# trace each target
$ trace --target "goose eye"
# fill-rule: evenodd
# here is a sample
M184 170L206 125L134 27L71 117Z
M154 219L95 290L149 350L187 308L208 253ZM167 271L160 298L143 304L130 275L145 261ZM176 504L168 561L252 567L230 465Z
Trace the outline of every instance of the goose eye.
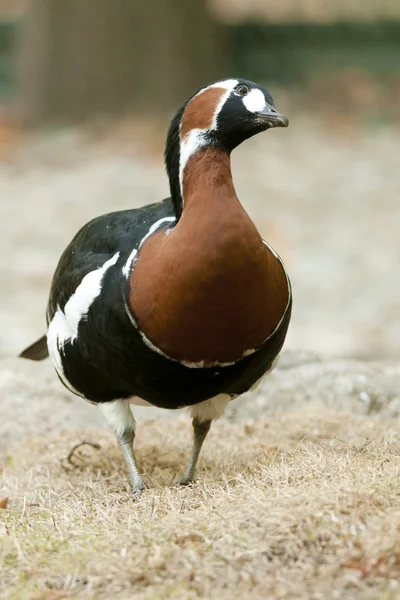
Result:
M249 89L246 85L242 84L239 84L235 89L235 93L241 96L244 96L248 94L249 93Z

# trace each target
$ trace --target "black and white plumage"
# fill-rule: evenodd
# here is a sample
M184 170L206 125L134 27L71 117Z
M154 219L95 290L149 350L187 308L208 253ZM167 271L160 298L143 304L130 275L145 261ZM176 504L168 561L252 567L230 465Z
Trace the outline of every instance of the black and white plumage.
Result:
M141 208L110 213L96 218L82 228L62 254L53 279L47 311L47 335L23 352L21 357L40 360L47 356L46 347L59 377L67 388L99 406L115 432L129 469L135 494L144 488L137 469L132 448L135 426L129 403L143 403L169 409L191 406L195 436L192 458L180 483L192 482L199 452L212 420L222 415L229 401L252 388L273 366L284 342L290 320L292 299L290 281L280 258L262 239L237 199L230 174L229 154L243 140L271 127L288 125L287 119L276 111L271 96L263 88L244 80L223 80L201 89L179 111L170 126L165 156L172 198Z

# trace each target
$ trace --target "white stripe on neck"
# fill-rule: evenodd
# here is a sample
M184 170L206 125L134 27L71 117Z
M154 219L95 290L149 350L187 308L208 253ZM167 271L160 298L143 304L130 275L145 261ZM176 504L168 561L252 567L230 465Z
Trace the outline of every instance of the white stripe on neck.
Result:
M192 99L189 104L197 97L209 89L214 88L219 88L227 90L222 95L214 111L210 129L205 129L195 128L189 131L185 137L181 140L180 147L179 178L180 190L183 205L184 200L183 195L183 172L188 163L189 159L199 151L204 145L206 141L206 132L217 130L217 122L218 116L227 99L239 81L232 79L214 83L199 91ZM180 128L183 120L183 115L180 126Z

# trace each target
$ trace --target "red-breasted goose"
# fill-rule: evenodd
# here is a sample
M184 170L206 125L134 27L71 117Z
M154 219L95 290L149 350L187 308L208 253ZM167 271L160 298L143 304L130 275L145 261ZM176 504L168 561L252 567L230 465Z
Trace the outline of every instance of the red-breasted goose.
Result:
M99 406L115 433L129 469L134 493L143 491L143 483L136 466L133 450L135 423L129 404L140 403L171 409L190 407L194 430L194 441L191 458L180 482L186 484L192 481L201 447L213 419L221 416L230 400L252 388L272 367L283 345L291 316L292 294L288 276L280 257L262 238L237 197L231 176L230 152L247 138L273 127L286 127L289 120L275 109L272 96L262 87L241 78L217 81L201 89L188 100L172 121L167 138L165 158L171 193L171 198L141 208L110 213L92 220L79 231L62 255L53 278L47 312L47 335L20 354L25 358L40 360L50 355L59 378L68 389Z

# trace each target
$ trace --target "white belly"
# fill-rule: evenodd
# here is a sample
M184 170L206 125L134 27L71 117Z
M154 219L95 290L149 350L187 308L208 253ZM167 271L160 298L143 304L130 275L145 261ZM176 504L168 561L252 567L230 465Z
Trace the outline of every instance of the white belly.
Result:
M210 420L219 418L224 414L225 410L231 399L231 397L227 394L221 394L204 401L188 407L187 408L190 412L192 418L198 417L201 420ZM152 404L138 397L133 397L129 399L129 403L137 406L154 407Z

